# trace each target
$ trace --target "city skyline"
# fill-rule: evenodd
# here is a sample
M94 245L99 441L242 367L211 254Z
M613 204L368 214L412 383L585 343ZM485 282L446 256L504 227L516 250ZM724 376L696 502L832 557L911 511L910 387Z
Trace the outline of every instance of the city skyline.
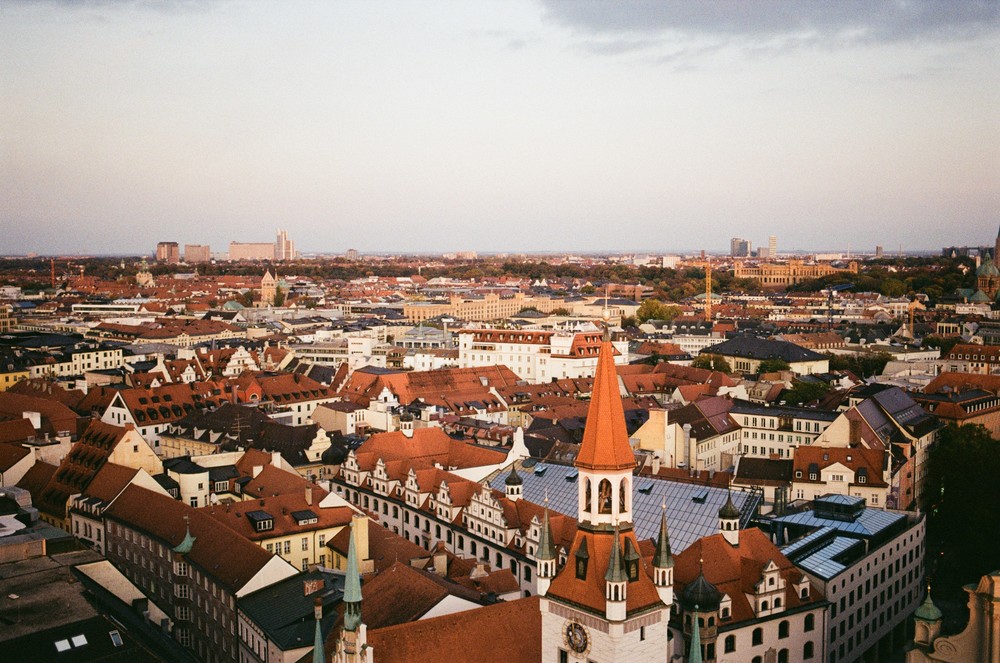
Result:
M1000 220L1000 101L998 4L989 2L837 3L582 3L554 0L496 3L270 3L92 0L81 2L14 0L0 7L0 76L5 88L0 164L4 253L149 254L158 241L211 245L219 253L232 241L273 242L273 228L284 228L302 253L437 253L464 250L486 253L727 251L731 237L747 238L756 249L777 235L779 253L794 251L937 251L944 245L989 245Z

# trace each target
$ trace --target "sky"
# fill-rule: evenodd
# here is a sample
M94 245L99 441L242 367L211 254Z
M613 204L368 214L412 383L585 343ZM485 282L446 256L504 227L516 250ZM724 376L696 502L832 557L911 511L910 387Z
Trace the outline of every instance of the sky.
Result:
M894 0L786 1L392 0L3 0L0 6L0 253L152 253L158 240L207 245L224 253L230 241L273 242L278 228L286 229L301 252L536 252L727 252L731 236L762 244L775 234L779 251L931 250L953 245L992 245L1000 220L1000 1Z

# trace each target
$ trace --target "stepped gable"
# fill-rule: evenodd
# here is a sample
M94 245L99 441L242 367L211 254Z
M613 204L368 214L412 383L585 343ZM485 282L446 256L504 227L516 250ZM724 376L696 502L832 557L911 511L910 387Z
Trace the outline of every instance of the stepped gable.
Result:
M699 539L675 557L675 591L681 596L688 585L697 580L701 575L721 593L732 599L732 618L734 622L748 621L757 618L747 596L754 596L755 586L761 579L764 568L771 562L775 564L786 582L785 609L789 611L803 605L825 600L814 587L810 587L810 598L802 599L793 588L803 577L803 573L790 562L760 529L754 528L740 530L739 546L734 546L725 540L722 533Z

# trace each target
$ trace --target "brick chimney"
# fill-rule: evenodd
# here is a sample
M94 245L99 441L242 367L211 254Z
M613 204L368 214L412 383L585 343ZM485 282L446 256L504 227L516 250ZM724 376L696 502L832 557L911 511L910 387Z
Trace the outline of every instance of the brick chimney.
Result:
M305 488L305 501L307 505L311 506L313 503L313 491L311 486Z

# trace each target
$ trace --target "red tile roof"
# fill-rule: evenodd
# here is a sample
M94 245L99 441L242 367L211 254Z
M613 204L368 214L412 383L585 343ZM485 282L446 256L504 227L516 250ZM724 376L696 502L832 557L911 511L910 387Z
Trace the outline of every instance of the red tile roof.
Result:
M377 663L478 663L500 660L514 662L541 660L541 614L537 596L442 616L370 631L367 635Z
M229 528L220 526L209 515L173 499L131 484L104 513L105 518L123 523L135 529L160 540L172 547L180 543L185 537L185 515L190 517L190 531L196 540L186 559L233 592L239 590L257 574L274 556Z

